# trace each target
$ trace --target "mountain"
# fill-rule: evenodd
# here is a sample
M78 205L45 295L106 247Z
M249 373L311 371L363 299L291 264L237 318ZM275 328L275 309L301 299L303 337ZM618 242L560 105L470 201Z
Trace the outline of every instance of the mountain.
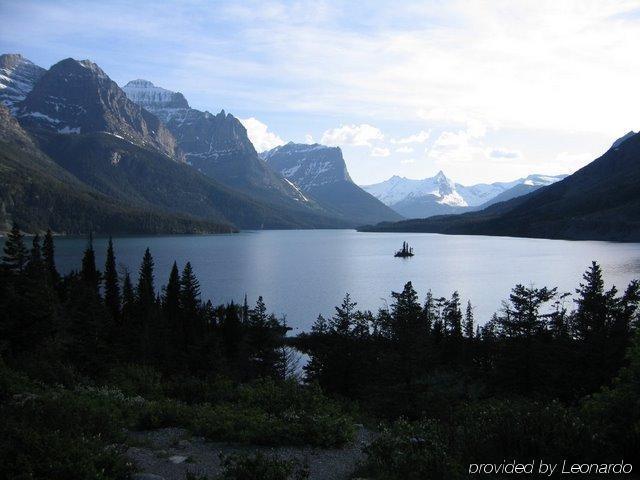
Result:
M297 212L297 216L308 217L304 222L321 226L345 226L344 222L335 218L332 213L322 208L312 197L303 195L296 187L276 173L260 158L248 137L246 130L239 120L223 110L216 114L191 108L182 94L159 87L146 80L133 80L122 88L130 99L156 115L164 122L175 137L189 164L204 174L261 202Z
M516 183L510 188L508 188L479 206L476 210L481 210L491 205L509 200L515 198L526 195L544 186L546 186L566 178L569 175L562 175L550 176L534 174L512 182L506 182L501 185L507 186L511 183Z
M482 211L453 216L449 215L391 223L384 223L363 228L364 231L400 231L533 237L587 240L640 241L640 140L640 134L627 135L615 142L609 150L588 165L560 181L540 188L529 194L490 206Z
M243 228L306 228L335 226L337 221L319 213L272 205L228 187L196 170L171 152L179 152L173 135L156 116L129 100L121 89L96 65L90 62L67 59L55 65L39 79L23 101L17 103L15 112L21 125L44 157L54 161L81 185L115 205L125 205L127 209L174 218L187 219L195 225L194 231L220 231L222 226L228 231L235 226ZM142 221L130 230L137 232L146 229ZM175 227L168 227L166 231L175 231ZM157 226L157 231L162 231L163 226Z
M480 184L465 186L454 182L441 171L433 177L417 180L396 176L377 184L361 187L407 218L425 218L436 215L461 213L483 208L493 203L493 199L502 196L500 202L530 192L542 186L548 185L565 177L564 175L556 176L533 175L509 182L497 182L490 184Z
M158 118L128 99L122 90L95 64L88 60L79 61L69 58L57 63L43 74L23 101L18 104L16 114L22 123L32 129L41 129L49 132L72 134L106 132L141 146L155 149L175 159L180 159L175 138Z
M234 229L226 222L218 223L195 218L190 215L166 213L154 208L140 208L130 203L119 202L88 186L49 158L41 151L28 133L22 128L5 107L0 106L0 231L8 231L15 220L23 231L41 232L49 228L58 233L79 234L91 231L104 234L129 233L167 233L230 232Z
M350 177L340 147L329 147L317 144L310 145L290 143L262 153L261 157L276 171L302 191L305 195L309 195L316 199L323 207L334 212L354 224L359 224L389 220L398 220L402 217L355 184Z
M12 110L15 104L23 100L46 70L34 64L19 54L2 54L0 57L0 104Z

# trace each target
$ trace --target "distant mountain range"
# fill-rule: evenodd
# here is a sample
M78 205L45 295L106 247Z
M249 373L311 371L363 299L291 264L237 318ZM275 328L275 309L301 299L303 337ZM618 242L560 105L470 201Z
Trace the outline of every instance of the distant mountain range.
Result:
M551 176L543 175L532 175L509 182L497 182L490 184L478 184L470 186L466 186L451 181L441 170L433 177L418 180L395 176L381 183L361 187L403 216L409 218L425 218L437 215L448 214L457 214L482 209L494 203L508 200L529 193L543 186L549 185L566 177L566 175Z
M59 233L163 233L230 232L238 229L285 228L342 228L370 224L365 230L430 232L626 240L639 240L640 137L632 132L617 140L609 151L593 163L567 178L535 175L509 182L463 186L448 179L441 171L434 177L417 181L394 176L385 182L360 188L351 180L340 148L290 143L258 155L239 119L223 111L216 114L191 108L184 95L156 86L145 80L133 80L121 88L94 62L67 58L44 70L18 54L0 55L0 231L6 231L15 220L29 233L50 228ZM426 219L401 221L402 216Z
M0 98L4 133L0 142L0 231L8 229L12 221L17 221L29 232L50 227L59 232L79 233L91 230L105 233L216 232L244 228L343 228L368 222L397 219L394 213L377 200L362 192L380 210L377 216L374 206L362 214L357 207L320 201L272 168L257 154L242 124L233 116L222 111L216 115L191 108L182 94L157 87L145 80L131 81L122 89L97 65L87 60L64 59L46 70L19 55L0 55Z
M390 221L402 219L400 215L355 184L350 177L340 147L329 147L318 144L307 145L290 142L286 144L262 153L261 157L276 171L292 184L297 186L300 190L316 199L324 206L332 210L337 215L346 219L356 219L360 223L370 222L372 218L383 218Z
M593 240L640 241L640 134L630 132L615 142L609 150L596 160L561 181L545 186L525 195L492 205L480 211L456 215L447 215L368 226L360 230L367 231L424 232L455 234L469 234Z

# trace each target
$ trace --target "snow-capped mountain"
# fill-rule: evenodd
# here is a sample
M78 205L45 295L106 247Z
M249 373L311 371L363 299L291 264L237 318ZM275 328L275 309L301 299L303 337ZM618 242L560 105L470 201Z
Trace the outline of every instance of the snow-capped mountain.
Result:
M427 196L435 197L433 201L445 205L463 207L468 205L462 196L457 192L455 183L446 177L444 173L440 171L435 176L419 180L405 178L395 175L389 179L377 184L361 187L386 204L392 206L407 199L416 198Z
M190 108L187 100L181 93L172 91L156 86L151 82L143 79L137 79L127 83L123 88L128 98L144 108L155 114L165 122L169 120L169 115L171 111L178 111Z
M158 118L127 98L123 91L106 74L99 66L88 60L79 61L69 58L57 63L44 73L23 101L15 105L16 115L23 125L55 133L72 134L105 132L120 137L138 145L154 148L176 159L180 158L175 138Z
M150 81L138 79L128 83L122 88L128 98L160 118L175 136L187 162L203 173L227 185L264 200L279 203L293 203L315 205L294 186L272 171L258 155L249 139L245 128L238 119L223 110L217 114L191 108L183 95L157 86Z
M283 145L262 153L261 157L276 171L306 194L316 199L320 204L337 213L352 223L357 224L397 220L401 218L393 210L362 189L353 182L349 174L340 147L330 147L318 144L297 144L290 142Z
M10 110L13 110L15 104L25 99L26 95L31 91L36 83L46 70L34 64L19 54L2 54L0 57L0 103L5 106Z
M566 175L550 176L535 174L509 182L497 182L489 184L479 184L467 186L453 182L441 171L433 177L418 180L395 176L381 183L361 187L404 216L411 218L424 218L435 215L461 212L483 208L500 196L502 201L528 193L543 186L549 185L567 176Z
M329 183L344 181L351 182L340 147L330 147L318 144L307 145L290 142L285 145L279 146L264 152L259 155L275 170L304 190Z

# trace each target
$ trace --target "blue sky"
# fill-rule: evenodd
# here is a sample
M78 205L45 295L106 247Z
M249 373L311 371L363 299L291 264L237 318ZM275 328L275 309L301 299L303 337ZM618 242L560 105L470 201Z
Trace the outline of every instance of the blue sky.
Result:
M185 1L173 2L0 1L0 51L21 53L44 68L66 57L94 60L119 84L141 77L163 87L183 92L193 107L216 112L223 108L242 119L259 150L290 140L301 142L313 141L342 146L351 175L360 184L375 183L396 174L418 179L442 171L460 183L509 180L531 173L571 173L602 153L617 137L640 127L640 55L635 51L640 43L640 1L617 0L358 2Z

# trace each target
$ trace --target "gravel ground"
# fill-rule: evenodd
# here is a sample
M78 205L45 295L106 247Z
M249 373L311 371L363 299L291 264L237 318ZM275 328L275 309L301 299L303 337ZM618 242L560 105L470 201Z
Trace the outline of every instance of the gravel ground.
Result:
M225 443L208 442L199 437L192 437L185 429L171 428L140 432L131 432L130 437L135 447L128 448L127 455L145 475L137 475L138 480L185 480L186 471L212 479L221 471L219 454L246 453L250 454L259 451L267 455L276 455L283 459L293 459L308 464L311 480L340 480L349 478L359 460L363 458L362 448L372 440L372 432L360 426L354 443L341 449L321 449L306 447L267 447L240 445ZM159 479L148 474L159 475Z

